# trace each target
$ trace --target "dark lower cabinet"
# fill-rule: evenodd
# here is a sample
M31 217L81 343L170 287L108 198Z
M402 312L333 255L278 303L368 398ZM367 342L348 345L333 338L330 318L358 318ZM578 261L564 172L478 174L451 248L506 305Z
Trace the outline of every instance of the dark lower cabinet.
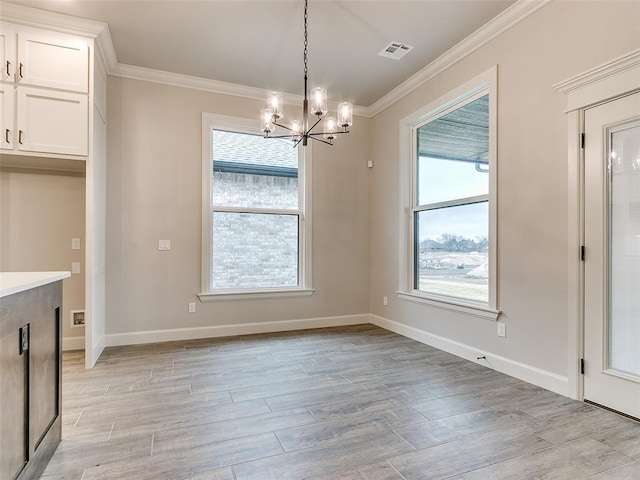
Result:
M52 283L0 298L0 480L19 480L36 479L40 477L61 439L61 328L60 319L62 292L62 281Z

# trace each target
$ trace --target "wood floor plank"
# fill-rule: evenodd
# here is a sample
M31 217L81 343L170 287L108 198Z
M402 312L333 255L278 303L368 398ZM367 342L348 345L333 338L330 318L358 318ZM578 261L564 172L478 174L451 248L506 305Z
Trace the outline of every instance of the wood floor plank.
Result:
M291 451L311 447L315 447L347 438L377 433L382 433L391 428L417 423L424 422L426 419L416 411L408 407L395 407L391 409L369 412L364 414L327 420L298 427L281 430L275 432L285 451Z
M417 449L426 448L436 444L479 433L486 432L508 426L518 426L534 418L511 406L504 406L490 409L461 414L397 429L394 430Z
M629 463L629 458L590 438L582 438L577 440L552 447L544 450L489 466L462 475L464 480L505 480L543 478L547 480L559 480L582 479Z
M590 477L589 480L636 480L640 478L640 459L627 464Z
M640 459L640 435L638 435L638 422L626 421L619 425L610 429L599 431L590 435L590 437L631 458L636 459ZM638 478L640 478L640 469L638 472Z
M508 427L498 429L489 433L467 436L461 439L441 444L389 459L390 464L407 479L432 480L446 478L525 454L542 450L549 447L550 443L517 427Z
M411 446L394 433L389 431L384 433L360 437L349 438L339 442L317 448L300 450L234 466L234 470L238 480L300 480L334 472L338 470L379 461L389 456L393 456L414 450Z

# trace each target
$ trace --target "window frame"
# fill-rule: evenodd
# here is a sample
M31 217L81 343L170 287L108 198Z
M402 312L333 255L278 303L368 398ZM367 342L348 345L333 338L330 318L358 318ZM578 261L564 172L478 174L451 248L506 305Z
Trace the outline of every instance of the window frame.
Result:
M397 293L400 298L495 321L499 316L497 292L497 65L400 120L399 136L401 172L400 177L400 211L399 288ZM489 268L489 297L487 303L421 291L415 288L415 218L416 212L438 208L475 203L488 201ZM459 108L489 93L489 194L430 204L428 208L418 205L417 188L417 134L418 128Z
M310 145L305 148L298 147L298 209L282 209L246 207L214 207L212 200L213 177L212 158L212 142L213 130L221 130L234 133L264 136L258 127L258 122L249 119L208 113L202 114L202 248L201 263L202 267L200 300L204 302L285 297L306 296L312 295L314 291L311 287L311 172L311 162L312 154ZM298 215L298 285L295 286L216 289L211 286L211 269L214 243L212 217L214 212Z

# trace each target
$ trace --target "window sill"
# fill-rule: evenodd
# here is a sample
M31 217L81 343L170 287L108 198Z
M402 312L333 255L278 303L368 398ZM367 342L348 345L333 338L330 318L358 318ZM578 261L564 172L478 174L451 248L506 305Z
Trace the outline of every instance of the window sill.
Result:
M225 291L201 293L198 294L200 301L204 303L222 301L229 301L250 300L263 299L280 298L297 297L310 296L314 293L315 289L267 289L263 290L247 290Z
M457 300L434 296L426 294L414 292L404 292L398 291L397 294L399 298L409 301L428 305L447 310L458 312L496 322L501 311L489 308L485 306Z

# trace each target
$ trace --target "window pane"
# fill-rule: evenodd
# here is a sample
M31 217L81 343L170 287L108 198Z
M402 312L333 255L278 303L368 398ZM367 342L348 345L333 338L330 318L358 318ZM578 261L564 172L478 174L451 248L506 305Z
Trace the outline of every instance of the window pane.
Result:
M213 246L211 286L215 289L233 289L298 286L298 215L283 215L240 213L213 212Z
M489 96L485 95L417 129L417 147L418 151L417 168L417 204L422 205L488 194L489 184L488 162L489 158L489 115L488 102Z
M640 125L620 130L611 134L609 205L609 315L609 368L640 377L640 297L639 293L640 277Z
M472 204L415 212L416 239L415 248L415 289L420 291L488 303L488 201Z
M214 206L260 208L298 209L298 150L292 147L291 143L276 139L266 140L260 136L240 133L212 130L212 166L213 170L212 201Z

